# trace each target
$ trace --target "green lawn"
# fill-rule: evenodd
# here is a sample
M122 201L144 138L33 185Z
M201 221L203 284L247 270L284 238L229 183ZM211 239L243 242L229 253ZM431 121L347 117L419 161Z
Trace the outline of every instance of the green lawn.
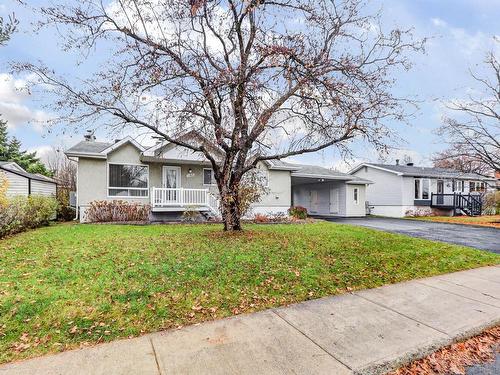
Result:
M29 232L0 241L0 363L95 343L198 322L341 293L355 289L369 288L415 278L500 263L500 257L491 253L361 228L327 223L284 225L247 226L247 231L238 235L223 234L219 225L116 226L112 225L58 225Z

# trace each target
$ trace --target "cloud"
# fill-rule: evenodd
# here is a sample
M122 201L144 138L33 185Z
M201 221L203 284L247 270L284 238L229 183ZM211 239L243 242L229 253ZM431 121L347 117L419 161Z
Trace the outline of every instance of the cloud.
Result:
M5 73L0 73L0 113L3 119L7 121L10 129L15 128L26 124L31 123L36 131L42 132L44 128L44 124L47 124L51 118L50 114L44 111L31 108L28 103L31 97L28 88L29 77L21 79L15 79L12 75Z
M447 26L447 22L439 18L431 18L431 22L432 22L434 26L439 27L445 27Z

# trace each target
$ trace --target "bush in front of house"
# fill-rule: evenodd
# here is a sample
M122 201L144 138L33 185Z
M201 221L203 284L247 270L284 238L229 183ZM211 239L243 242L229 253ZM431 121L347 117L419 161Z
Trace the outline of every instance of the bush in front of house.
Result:
M142 204L116 200L117 201L95 201L91 202L89 207L86 212L86 221L94 223L105 222L145 222L149 220L150 206Z
M492 192L485 195L483 199L483 213L487 215L500 215L500 191L496 191L498 192Z
M70 193L69 189L60 188L62 189L58 189L57 194L58 207L57 214L57 220L62 222L66 222L74 220L76 216L76 209L70 206Z
M301 206L294 206L289 209L288 212L291 217L296 219L303 220L307 219L307 209Z
M13 234L19 233L28 230L48 225L50 221L55 219L58 205L55 198L43 196L33 195L28 197L19 196L12 198L2 199L0 210L0 238Z

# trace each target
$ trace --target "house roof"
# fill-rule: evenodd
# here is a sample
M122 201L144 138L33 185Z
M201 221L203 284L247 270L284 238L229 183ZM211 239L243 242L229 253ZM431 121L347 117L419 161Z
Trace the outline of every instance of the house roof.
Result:
M96 158L106 158L107 154L115 150L125 144L129 143L131 144L142 152L146 149L130 136L113 143L104 142L90 141L85 140L80 142L74 146L64 152L66 155L75 157L86 156Z
M56 184L57 183L54 179L44 176L40 174L35 174L29 173L20 167L17 163L13 162L0 162L0 169L17 175L29 179L44 182Z
M292 170L292 176L295 177L316 178L323 179L329 179L347 181L348 183L371 184L372 182L368 180L355 176L322 167L311 165L290 163L282 161L279 161L281 167L285 168L289 168L289 170Z
M386 164L372 163L363 163L349 173L353 173L365 166L370 166L382 170L403 176L445 178L467 179L482 180L493 180L493 179L474 173L466 173L451 169L432 167L423 167L407 165Z
M100 153L112 145L112 143L101 142L91 141L82 141L77 144L66 151L67 154L75 154L79 153L94 154L98 154Z

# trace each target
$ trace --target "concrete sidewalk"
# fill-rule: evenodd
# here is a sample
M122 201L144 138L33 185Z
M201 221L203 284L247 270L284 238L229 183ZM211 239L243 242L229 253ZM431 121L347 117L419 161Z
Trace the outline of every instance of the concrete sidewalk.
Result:
M403 283L341 296L326 298L262 312L149 335L135 339L118 341L89 348L7 365L0 367L0 374L218 374L380 374L456 340L468 337L500 322L500 267L483 268Z

